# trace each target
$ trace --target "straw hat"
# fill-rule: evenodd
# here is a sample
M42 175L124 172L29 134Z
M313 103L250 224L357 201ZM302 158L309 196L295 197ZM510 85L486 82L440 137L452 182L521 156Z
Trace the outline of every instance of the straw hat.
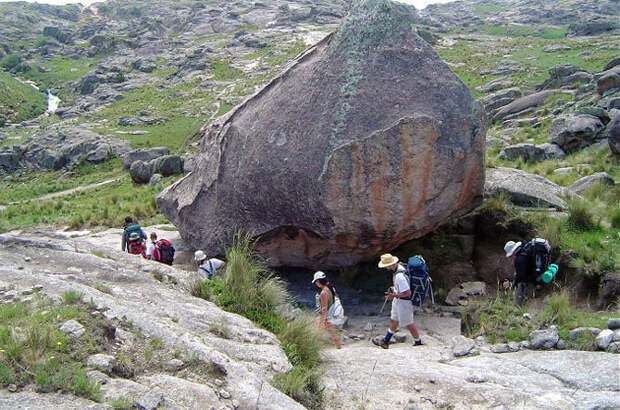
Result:
M395 264L399 262L399 261L398 257L392 255L388 253L389 254L385 254L381 255L379 264L378 265L379 268L384 268Z
M194 259L197 263L198 262L202 261L207 258L206 254L201 250L198 250L195 252Z
M505 253L506 251L506 257L509 258L513 255L516 250L521 246L522 242L519 242L509 241L505 244L504 249Z
M316 271L318 272L315 272L313 279L311 283L314 284L317 280L321 279L325 279L326 277L325 273L321 271Z

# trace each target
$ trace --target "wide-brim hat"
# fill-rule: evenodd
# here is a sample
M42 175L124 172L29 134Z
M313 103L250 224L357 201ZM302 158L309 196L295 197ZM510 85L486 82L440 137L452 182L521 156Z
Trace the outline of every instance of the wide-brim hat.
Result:
M207 258L206 254L201 250L197 250L194 255L194 260L197 262L199 262Z
M505 244L504 249L505 253L506 251L506 257L509 258L513 255L518 248L522 245L522 242L519 242L509 241Z
M381 255L379 264L378 265L379 268L384 268L398 263L399 261L398 257L392 255L388 253L389 254L385 254Z
M321 279L325 279L326 277L325 273L321 271L316 271L318 272L315 272L313 279L311 283L314 284L317 280Z

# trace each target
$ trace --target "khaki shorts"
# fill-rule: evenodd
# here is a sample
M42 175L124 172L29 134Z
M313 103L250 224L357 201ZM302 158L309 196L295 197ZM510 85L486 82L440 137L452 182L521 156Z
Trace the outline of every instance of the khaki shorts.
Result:
M391 320L395 320L399 322L399 327L405 327L409 325L414 323L414 314L413 305L410 300L394 299L392 303L391 316Z

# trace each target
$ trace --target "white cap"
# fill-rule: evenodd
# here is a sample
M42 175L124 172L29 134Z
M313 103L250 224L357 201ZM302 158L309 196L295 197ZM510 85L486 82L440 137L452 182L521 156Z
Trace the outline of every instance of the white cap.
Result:
M519 242L509 241L505 244L504 249L505 253L506 251L506 257L509 258L513 255L516 250L521 246L522 242Z
M314 284L317 280L321 279L325 279L326 277L325 273L321 271L317 271L316 273L315 271L314 277L311 283Z
M206 254L201 250L197 250L194 255L194 260L198 262L199 262L207 258Z

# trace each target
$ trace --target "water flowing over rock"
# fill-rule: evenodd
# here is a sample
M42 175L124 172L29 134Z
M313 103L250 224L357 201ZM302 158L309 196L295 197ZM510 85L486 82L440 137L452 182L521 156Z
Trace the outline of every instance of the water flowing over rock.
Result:
M186 241L211 253L222 251L221 245L229 242L238 228L261 236L259 250L269 256L269 264L329 268L354 264L361 260L367 260L408 240L422 236L448 220L466 213L480 203L484 179L483 153L485 132L484 113L467 89L424 41L410 30L415 18L408 7L383 0L364 0L358 2L337 31L298 57L286 71L208 130L202 141L193 172L163 192L157 200L161 210L177 226Z

